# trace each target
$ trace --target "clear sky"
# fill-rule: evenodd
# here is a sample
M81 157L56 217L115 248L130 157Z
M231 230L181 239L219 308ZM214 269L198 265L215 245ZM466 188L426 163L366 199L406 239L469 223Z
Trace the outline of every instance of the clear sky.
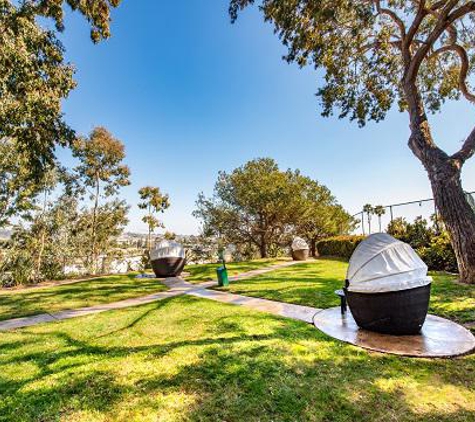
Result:
M128 163L132 172L132 184L120 194L131 204L129 230L145 232L145 226L140 220L137 190L142 186L155 184L170 195L172 206L163 216L167 229L182 234L197 233L198 224L191 215L199 191L210 195L219 170L230 170L256 157L272 156L284 168L298 168L329 187L349 212L358 212L364 203L381 204L431 197L430 187L423 168L407 147L408 131L407 115L393 111L383 123L369 124L363 129L345 120L320 117L318 100L314 95L322 76L310 69L300 69L281 60L284 49L270 27L255 8L245 11L235 25L231 25L227 12L228 0L123 0L122 5L113 13L112 38L98 45L90 43L87 24L78 16L69 16L63 38L68 57L76 66L78 87L65 103L66 120L81 134L87 134L96 124L105 126L126 145ZM445 105L443 113L432 117L436 139L448 152L456 149L475 123L475 109L462 101ZM465 166L463 178L466 190L475 190L475 158Z

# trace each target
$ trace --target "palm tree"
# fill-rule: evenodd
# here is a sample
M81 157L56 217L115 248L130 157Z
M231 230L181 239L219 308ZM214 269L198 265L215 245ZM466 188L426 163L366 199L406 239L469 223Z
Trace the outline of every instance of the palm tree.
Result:
M379 232L382 232L381 219L381 218L386 212L386 208L381 205L377 205L379 206L375 206L373 210L374 214L377 215L379 222Z
M369 234L371 234L371 216L374 212L374 209L372 205L370 204L366 204L363 208L363 212L367 214L368 226L369 230Z

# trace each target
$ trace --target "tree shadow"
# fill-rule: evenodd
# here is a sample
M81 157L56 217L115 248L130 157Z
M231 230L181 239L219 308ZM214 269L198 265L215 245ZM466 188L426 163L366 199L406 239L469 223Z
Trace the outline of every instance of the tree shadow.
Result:
M355 420L442 421L474 420L475 414L466 398L474 397L475 364L473 356L457 360L425 360L407 359L367 352L331 339L308 324L193 298L181 297L122 311L119 327L113 330L92 319L96 329L90 333L77 333L64 322L47 329L25 329L16 334L21 339L7 343L9 350L0 347L0 420L49 421L78 412L98 412L107 420L114 420L125 402L149 415L163 416L172 411L178 420L208 421L351 421ZM414 393L424 396L424 389L439 387L452 390L449 410L427 396L430 406L422 411L413 404ZM129 338L140 336L150 324L158 324L163 317L174 310L178 312L172 325L156 332L157 338L135 343ZM38 368L30 376L19 380L4 378L2 369L14 365L21 366L33 364ZM123 376L122 371L132 361L147 368L137 376L133 367ZM41 338L44 344L58 344L53 350L34 347ZM166 337L172 330L177 330L176 336ZM101 315L98 321L105 321L107 316ZM174 399L180 394L179 403Z

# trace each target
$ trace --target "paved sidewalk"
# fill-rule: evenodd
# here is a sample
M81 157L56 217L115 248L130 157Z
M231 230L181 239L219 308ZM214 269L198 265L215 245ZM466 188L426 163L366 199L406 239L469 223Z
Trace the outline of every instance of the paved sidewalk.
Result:
M255 298L233 294L225 292L202 289L193 289L186 294L193 296L236 305L240 305L255 310L274 314L306 322L312 324L314 315L321 310L316 308L268 300L267 299Z
M0 321L0 331L4 331L26 327L44 323L67 319L145 304L185 294L226 303L245 306L249 308L312 323L313 315L320 309L243 296L206 289L217 285L217 281L211 281L198 284L191 284L178 277L164 280L164 284L168 286L170 290L137 298L133 298L111 303L61 311L54 313L47 313L26 317ZM299 263L291 261L257 270L246 272L230 278L231 281L252 277Z
M0 331L4 331L36 325L38 324L79 317L91 314L99 313L111 310L119 309L146 304L157 301L184 294L183 289L178 288L167 291L141 297L128 299L121 301L70 310L66 310L53 313L46 313L32 316L0 321Z

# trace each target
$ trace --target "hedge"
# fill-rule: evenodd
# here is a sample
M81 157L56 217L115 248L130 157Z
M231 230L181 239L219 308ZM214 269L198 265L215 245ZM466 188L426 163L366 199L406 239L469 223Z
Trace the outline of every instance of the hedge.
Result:
M317 250L319 256L331 256L340 257L349 260L352 254L356 247L366 236L348 235L346 236L341 236L333 237L322 240L317 243Z
M433 236L429 245L415 248L416 251L422 259L428 265L429 270L438 271L457 272L457 261L451 245L450 240L446 233L437 236ZM319 256L329 256L340 257L349 260L356 247L366 236L362 236L351 235L349 236L340 236L324 239L317 243L317 249Z

